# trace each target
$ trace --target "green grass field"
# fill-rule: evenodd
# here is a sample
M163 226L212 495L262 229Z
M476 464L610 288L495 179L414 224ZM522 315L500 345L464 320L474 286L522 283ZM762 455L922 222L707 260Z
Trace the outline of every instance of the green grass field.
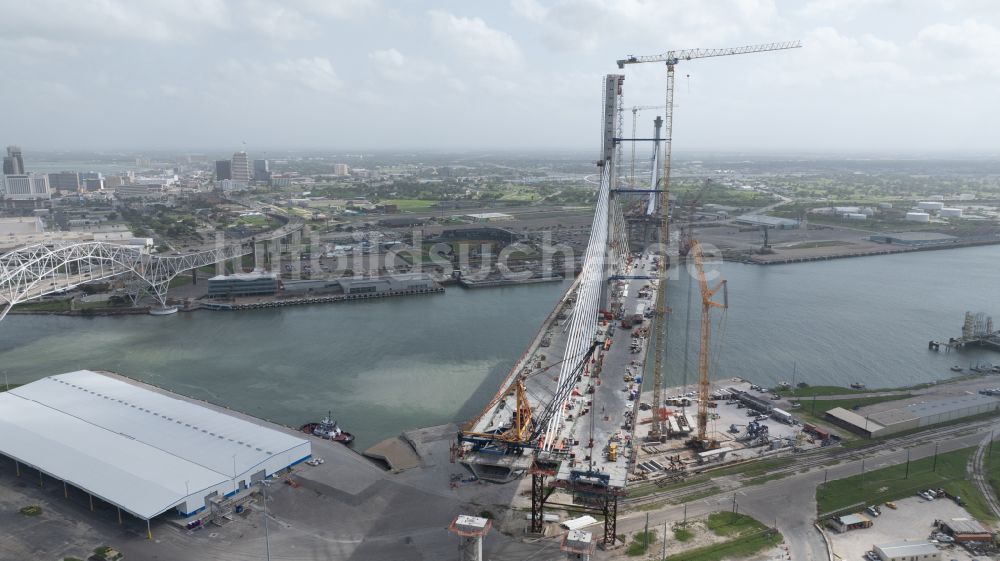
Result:
M429 209L439 201L433 200L411 199L389 199L380 201L379 204L387 204L396 205L399 211L406 212L410 212Z
M809 386L801 388L788 389L774 388L771 390L780 394L784 397L792 398L796 397L800 398L804 397L853 394L864 393L868 391L836 386Z
M749 516L728 512L720 512L710 515L705 526L716 535L732 538L724 542L691 550L670 556L670 561L719 561L723 559L737 559L747 557L780 544L783 540L781 534L768 528L763 524Z
M933 457L911 461L908 478L905 464L887 467L854 476L829 482L817 488L817 509L820 514L835 511L858 503L879 504L915 495L920 490L941 488L953 495L960 496L966 503L965 508L978 519L991 521L996 519L972 482L967 480L967 464L970 457L975 451L975 446L951 452L939 454L935 465ZM1000 460L996 466L990 466L990 478L1000 480Z

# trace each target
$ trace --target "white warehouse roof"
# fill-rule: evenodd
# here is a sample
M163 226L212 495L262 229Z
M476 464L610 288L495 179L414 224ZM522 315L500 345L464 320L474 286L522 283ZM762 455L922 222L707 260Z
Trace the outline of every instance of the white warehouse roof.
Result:
M148 519L180 505L188 512L204 505L204 497L216 490L221 495L233 492L237 480L249 480L251 474L271 474L311 455L310 442L215 410L153 391L116 378L86 370L44 378L0 395L0 452L82 489L141 518Z

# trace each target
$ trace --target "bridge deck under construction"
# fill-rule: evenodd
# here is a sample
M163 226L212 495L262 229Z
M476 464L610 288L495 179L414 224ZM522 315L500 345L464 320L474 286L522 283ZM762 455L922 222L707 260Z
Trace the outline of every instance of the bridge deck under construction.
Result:
M573 471L590 471L607 476L607 486L625 488L630 462L634 459L632 443L651 320L644 317L627 328L621 322L634 323L637 308L652 309L656 281L641 279L623 279L607 282L603 309L612 316L601 315L596 336L601 345L584 367L564 405L565 411L550 452L539 454L539 458L558 465L556 480L568 481ZM553 398L558 380L558 363L563 359L577 286L573 284L542 326L533 342L507 379L502 398L486 410L469 430L481 433L497 431L510 424L516 405L513 383L519 375L524 375L525 388L533 410L538 410ZM482 478L495 481L510 481L529 469L533 460L529 450L520 455L502 455L489 451L466 451L461 461ZM622 276L652 276L656 274L651 258L645 256L632 260ZM612 443L616 448L615 454L609 454Z

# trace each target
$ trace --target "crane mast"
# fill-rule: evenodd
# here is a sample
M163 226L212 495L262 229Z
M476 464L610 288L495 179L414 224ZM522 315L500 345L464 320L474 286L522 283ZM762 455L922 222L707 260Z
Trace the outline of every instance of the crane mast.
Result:
M667 79L665 99L665 142L663 164L661 198L660 243L663 250L658 267L659 284L657 289L656 306L653 389L654 414L649 436L649 440L659 440L663 437L662 423L658 411L663 405L662 391L663 363L666 354L667 328L666 282L667 256L666 248L669 244L669 200L672 151L672 131L675 67L679 62L702 58L725 56L789 49L802 47L799 41L752 45L734 48L677 50L658 55L644 56L629 55L624 59L616 61L619 68L623 69L627 64L636 64L654 62L665 62L667 67ZM699 427L701 432L701 415L702 403L699 407Z
M689 255L693 257L702 299L700 348L699 359L699 399L697 420L698 424L698 433L697 440L694 444L696 448L714 448L714 442L709 440L707 435L708 415L708 403L710 395L710 379L709 375L711 331L711 312L712 308L728 309L728 298L725 279L720 280L714 288L710 288L704 271L704 262L703 253L699 242L694 241ZM723 303L714 300L715 295L721 290L723 291Z

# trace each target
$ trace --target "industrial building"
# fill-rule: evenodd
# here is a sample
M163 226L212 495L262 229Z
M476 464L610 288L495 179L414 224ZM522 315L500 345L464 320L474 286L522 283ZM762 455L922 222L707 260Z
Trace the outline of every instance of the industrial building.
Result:
M437 284L429 274L423 273L408 273L381 277L363 278L354 277L338 279L344 294L376 294L396 292L404 292L414 290L423 290L436 288Z
M781 230L796 229L800 227L799 221L790 219L760 215L743 215L738 217L733 221L737 224L747 226L765 227L777 229Z
M955 243L960 240L955 236L933 232L899 232L897 233L875 234L868 237L870 241L878 243L914 246L937 245Z
M923 201L917 203L917 208L921 210L930 210L939 211L944 208L944 203L939 201Z
M434 241L471 240L495 240L511 244L520 240L520 236L515 232L508 229L496 227L475 227L473 228L460 228L443 230L440 236Z
M514 220L513 216L506 213L488 212L486 213L476 213L464 215L463 218L476 222L501 222Z
M827 522L828 526L840 533L844 533L848 531L859 529L869 528L873 525L872 520L861 514L855 513L831 518Z
M955 541L960 543L977 542L993 542L993 533L976 520L965 518L945 520L939 521L939 527L944 533L953 537Z
M934 545L925 541L899 541L874 546L873 550L882 561L940 561L941 557L941 551Z
M250 273L240 273L228 275L220 275L209 279L207 297L212 298L229 298L239 296L266 295L276 294L278 287L277 275L273 273L252 272Z
M148 520L173 510L183 517L210 510L225 497L240 496L250 485L311 457L311 444L306 440L109 375L85 370L50 376L0 394L0 453L15 461L19 472L30 469L61 481L138 518Z
M963 218L963 209L959 208L949 208L945 207L947 208L942 208L939 212L939 217L944 218Z
M907 212L905 216L905 221L920 222L926 223L930 221L930 215L925 212Z
M826 412L826 418L833 423L867 437L877 437L929 426L962 418L997 411L1000 406L1000 401L990 396L970 394L937 400L915 403L902 407L881 411L867 413L863 410L855 412L838 407Z

